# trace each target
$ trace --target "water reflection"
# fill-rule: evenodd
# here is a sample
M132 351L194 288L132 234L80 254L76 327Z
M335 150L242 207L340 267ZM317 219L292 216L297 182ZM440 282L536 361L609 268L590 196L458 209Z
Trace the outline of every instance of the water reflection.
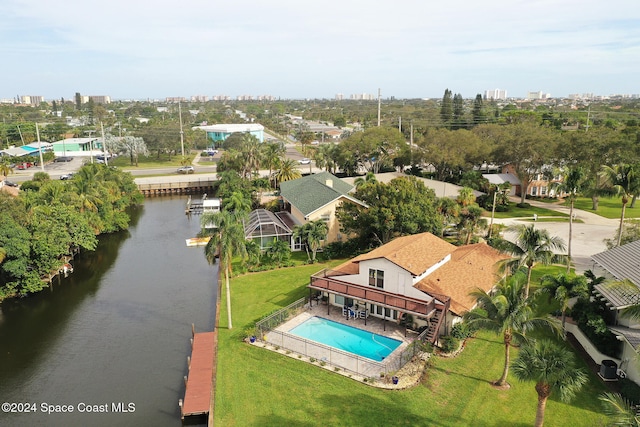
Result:
M199 224L194 219L188 220L184 214L185 197L146 199L144 208L133 213L132 227L126 232L101 237L98 251L84 254L75 260L74 273L49 289L29 298L7 301L0 305L0 401L77 405L81 403L97 404L117 402L135 403L135 413L103 413L41 414L0 414L1 425L13 425L180 425L178 402L184 392L183 376L186 372L186 358L190 351L189 341L192 322L200 330L212 330L215 306L215 267L208 266L201 248L186 248L185 239L197 235Z

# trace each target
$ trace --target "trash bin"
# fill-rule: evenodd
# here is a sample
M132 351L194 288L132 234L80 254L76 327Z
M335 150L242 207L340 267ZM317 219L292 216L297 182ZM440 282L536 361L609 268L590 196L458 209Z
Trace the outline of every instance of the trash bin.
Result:
M617 377L617 363L612 360L603 360L600 366L600 375L603 379L607 380L616 379Z

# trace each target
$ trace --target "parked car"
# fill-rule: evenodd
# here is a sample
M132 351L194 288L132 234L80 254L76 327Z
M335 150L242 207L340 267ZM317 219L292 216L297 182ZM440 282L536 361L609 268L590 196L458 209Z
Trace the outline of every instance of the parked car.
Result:
M214 149L206 149L208 150L204 150L201 155L206 156L215 156L218 152L218 150Z
M307 165L311 163L311 160L307 158L304 158L299 160L299 163L303 165Z
M193 166L183 166L177 169L177 173L184 174L192 174L196 171L195 170Z
M73 157L67 156L63 156L59 157L56 157L54 160L54 162L69 162L73 160Z
M16 183L6 180L4 181L4 185L6 185L10 187L18 187L18 183L17 185Z
M72 178L74 174L72 173L68 173L60 176L60 180L67 180L72 179Z

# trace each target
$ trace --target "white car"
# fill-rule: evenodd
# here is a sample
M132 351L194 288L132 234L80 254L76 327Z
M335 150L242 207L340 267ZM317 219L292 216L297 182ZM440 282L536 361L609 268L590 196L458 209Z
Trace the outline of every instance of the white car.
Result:
M177 173L184 174L193 174L194 172L195 171L193 166L183 166L177 169Z
M304 159L300 159L299 162L302 165L307 165L311 163L311 160L307 158L302 158Z

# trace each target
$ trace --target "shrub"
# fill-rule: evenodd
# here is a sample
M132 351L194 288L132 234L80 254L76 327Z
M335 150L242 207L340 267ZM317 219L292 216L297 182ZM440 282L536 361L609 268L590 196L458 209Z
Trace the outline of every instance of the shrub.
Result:
M475 333L475 330L471 328L468 324L463 322L460 322L455 324L452 328L451 332L451 336L460 340L463 340L471 336Z
M445 336L440 339L440 346L441 350L445 353L449 353L453 352L459 348L460 340L450 335L446 336Z
M524 203L520 203L516 204L516 207L521 208L529 208L532 206L529 203L525 202Z
M640 387L632 381L628 379L623 379L619 381L620 391L621 395L630 401L635 405L640 404Z

